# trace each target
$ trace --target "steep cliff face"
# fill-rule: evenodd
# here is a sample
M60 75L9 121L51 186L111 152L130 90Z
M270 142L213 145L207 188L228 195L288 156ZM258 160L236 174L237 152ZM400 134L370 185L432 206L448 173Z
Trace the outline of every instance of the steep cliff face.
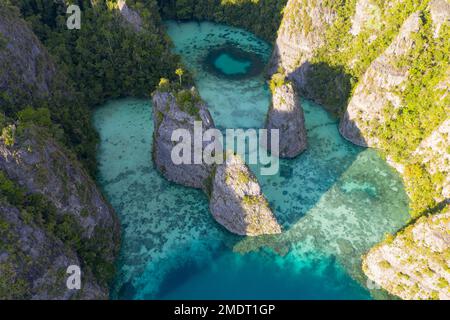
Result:
M411 14L403 23L399 32L387 49L372 62L356 87L349 103L347 110L340 123L340 132L347 139L356 144L381 149L386 155L388 160L403 176L415 211L424 211L433 206L433 202L437 203L448 199L448 151L449 141L447 135L450 112L450 98L449 94L450 70L448 58L444 58L448 49L448 39L450 23L450 3L444 0L436 0L424 5L423 10Z
M325 82L315 85L314 75L318 73L325 74L330 74L334 72L329 68L324 68L323 64L317 63L315 58L319 49L326 45L326 36L327 32L333 25L337 17L336 5L332 1L316 0L289 0L286 6L273 53L269 66L269 74L273 74L277 72L285 73L289 80L294 81L301 95L309 99L313 100L326 106L330 105L321 93L322 88L318 89L317 86L325 86ZM336 74L332 86L339 91L345 91L346 89L341 74ZM345 96L345 93L341 92L335 95Z
M83 237L90 238L96 235L96 228L103 229L107 232L108 242L112 245L106 253L105 259L112 260L117 242L118 225L113 210L104 200L91 177L87 174L71 153L60 145L43 130L31 126L16 134L16 140L12 146L6 145L4 141L0 143L0 169L12 179L32 193L39 193L47 197L62 214L72 214L83 229Z
M402 88L406 88L404 82L408 79L409 65L398 67L400 60L411 51L415 43L413 39L412 35L418 32L420 27L420 13L416 12L409 17L403 24L398 35L385 52L374 61L367 70L355 91L349 103L345 114L340 124L340 132L345 138L358 145L362 146L378 147L377 138L373 130L377 129L373 122L383 122L383 109L387 107L399 109L401 106L401 100Z
M67 67L61 68L54 62L58 60L49 54L48 50L32 31L31 23L25 21L18 9L3 0L0 4L0 112L13 120L17 113L27 107L47 107L51 113L52 120L63 128L65 135L65 144L72 147L89 170L94 173L95 161L94 156L97 137L89 116L91 111L87 106L83 97L77 94L73 88L70 78L66 72ZM10 1L14 4L21 4L25 5L25 1ZM57 5L57 1L43 5ZM55 12L48 9L46 13Z
M210 203L211 212L215 219L228 230L239 235L255 236L267 234L277 234L281 233L281 228L271 210L267 202L255 177L239 156L228 153L225 162L217 167L212 179L212 189Z
M267 130L278 129L280 138L279 143L279 156L283 158L294 158L307 149L307 135L303 111L298 94L292 83L286 81L282 77L281 83L276 84L276 79L273 79L271 84L272 90L272 103L269 109L265 126ZM269 144L269 150L272 148Z
M214 123L206 105L201 99L195 88L178 90L161 91L161 88L153 94L153 111L154 127L153 152L152 150L154 164L161 174L169 180L183 185L196 188L207 189L207 181L212 171L212 166L203 162L203 149L210 143L202 142L198 147L194 140L202 140L204 132L211 128L214 128ZM176 137L190 148L191 154L186 156L191 164L175 164L172 158L172 151L176 143L172 141L172 134L177 130L184 130L189 134L185 137ZM198 132L194 132L195 121L202 125ZM196 163L195 153L200 156L200 163ZM178 155L183 157L183 153L180 149ZM194 137L194 133L199 135Z
M391 293L405 299L450 299L450 237L448 231L450 227L450 210L446 209L443 213L433 216L420 218L417 222L399 233L395 238L390 239L370 250L364 260L363 269L368 277Z
M50 94L53 78L56 72L56 69L47 51L42 45L30 29L26 22L18 18L18 14L15 9L0 4L0 101L0 105L6 105L6 102L15 102L19 103L27 101L31 101L47 98Z
M336 11L329 1L319 0L289 0L284 10L284 15L278 33L272 58L270 64L269 73L273 74L280 68L296 80L299 87L303 89L307 89L305 75L309 66L309 60L312 59L317 49L325 44L325 35L326 31L333 23L337 15Z
M119 247L119 225L113 210L102 197L94 182L68 150L63 147L44 129L30 125L20 126L7 140L4 135L0 142L0 171L15 183L28 195L40 195L48 205L49 210L44 210L45 216L35 222L32 214L25 220L22 210L18 215L18 210L6 204L5 211L1 211L2 219L7 225L17 229L17 233L11 233L11 237L6 236L6 252L4 246L0 256L13 259L13 263L6 261L10 269L28 285L27 296L38 299L45 298L54 298L58 299L91 297L108 298L108 289L107 284L113 272L113 263ZM82 280L83 290L77 293L67 290L65 283L65 272L70 262L80 266L87 276ZM20 251L20 256L12 254Z
M82 266L82 262L75 251L67 246L58 238L37 222L30 218L26 213L0 199L0 299L108 299L108 290L94 278L91 271L87 269L82 268L82 290L68 290L66 284L67 276L66 271L69 265Z

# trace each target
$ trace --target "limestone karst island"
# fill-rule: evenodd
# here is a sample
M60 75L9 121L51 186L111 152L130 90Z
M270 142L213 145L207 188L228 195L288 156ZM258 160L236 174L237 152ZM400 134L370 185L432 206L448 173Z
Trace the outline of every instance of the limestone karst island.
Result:
M0 0L0 300L434 300L450 300L450 0ZM180 304L179 314L192 315L196 310Z

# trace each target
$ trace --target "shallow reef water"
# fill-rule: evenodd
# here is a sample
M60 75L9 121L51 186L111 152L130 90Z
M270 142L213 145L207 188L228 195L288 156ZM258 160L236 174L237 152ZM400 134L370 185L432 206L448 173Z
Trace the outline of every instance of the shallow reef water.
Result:
M102 140L98 151L99 171L98 180L105 194L120 217L123 235L117 275L112 288L112 298L121 299L370 299L361 270L361 255L383 238L385 233L394 231L403 226L408 218L408 200L399 177L373 150L362 149L347 142L338 134L337 121L319 106L307 101L301 101L305 112L309 146L307 151L295 159L281 161L279 174L272 176L258 176L265 194L284 230L281 235L248 238L232 235L214 221L209 211L207 197L200 191L176 185L165 180L154 170L151 159L151 148L153 127L150 100L122 99L107 103L95 111L94 122ZM270 94L264 79L264 69L250 73L252 58L266 63L270 57L271 47L248 32L236 28L210 23L178 23L169 21L166 28L174 43L174 51L180 54L194 75L199 91L208 103L217 128L262 128L270 100ZM214 61L220 65L223 74L212 72L206 58L213 50L221 50ZM245 56L235 56L235 52L247 52ZM237 51L227 52L233 46ZM233 76L240 73L242 78Z

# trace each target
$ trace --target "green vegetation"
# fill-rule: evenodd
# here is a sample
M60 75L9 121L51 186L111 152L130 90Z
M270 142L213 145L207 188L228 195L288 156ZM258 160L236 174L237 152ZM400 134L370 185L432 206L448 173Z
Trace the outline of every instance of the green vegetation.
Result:
M383 260L379 262L379 266L384 269L388 269L392 268L391 264L387 261L385 260Z
M405 186L410 198L411 216L416 217L433 208L437 204L435 199L436 193L436 189L432 181L430 176L423 166L419 164L415 163L416 164L407 165L404 172L405 182Z
M181 90L177 92L176 93L176 102L180 109L185 112L192 116L197 117L195 118L199 119L199 111L198 104L201 103L201 99L198 93L192 90L184 89Z
M0 138L3 140L6 146L13 146L15 142L15 137L16 129L15 125L12 125L12 124L2 128L2 133Z
M53 237L62 241L66 247L75 251L84 265L91 269L96 277L101 283L106 284L111 280L114 273L114 265L108 261L104 254L106 246L110 245L105 239L101 239L102 234L108 234L109 230L101 230L97 229L95 233L97 236L90 239L82 238L83 230L73 215L67 214L58 214L57 210L44 195L27 193L25 189L19 186L0 171L0 203L6 203L20 210L22 219L28 224L33 224L44 229L49 237ZM8 232L9 228L2 229L2 221L0 216L0 248L8 243L7 251L17 251L18 241L7 240ZM2 293L2 284L0 281L0 297L8 297L8 295ZM0 264L0 268L6 268L5 264ZM20 284L20 288L24 287ZM17 285L21 283L20 280Z
M0 94L1 111L13 119L17 119L17 112L28 106L35 108L48 108L53 122L61 125L65 133L63 142L74 150L89 170L94 176L96 167L95 152L98 139L91 122L91 109L109 99L126 96L146 97L157 84L161 77L175 78L175 70L180 64L179 57L171 54L169 40L162 31L158 8L155 0L127 1L128 5L138 11L143 20L143 30L139 32L127 24L115 7L115 1L98 1L93 4L88 0L76 0L71 2L79 4L82 9L82 28L78 30L68 30L66 26L65 2L34 0L8 0L0 5L0 14L13 17L17 14L15 8L7 5L17 6L23 16L30 24L35 33L49 51L52 59L56 62L58 70L52 83L50 97L43 99L36 99L39 95L35 93L25 94L27 90L18 90ZM185 74L186 82L191 76Z
M441 175L430 176L429 171L421 162L420 156L410 157L423 140L429 136L449 115L450 95L444 95L444 89L439 89L439 85L448 75L450 71L450 62L448 58L450 53L450 25L443 25L440 31L440 36L435 38L431 18L429 12L425 11L421 17L422 25L420 31L414 35L415 45L412 52L398 62L400 67L408 65L410 69L406 88L397 93L402 99L402 109L385 108L384 120L381 125L376 126L376 134L380 141L380 145L384 153L390 155L394 161L406 164L405 179L412 202L412 214L415 216L433 209L437 204L435 199L439 197L443 179Z
M438 283L438 287L442 289L447 288L449 287L449 283L448 282L445 278L441 277L440 279L439 277Z
M180 110L187 113L192 116L196 118L196 120L201 121L201 118L199 112L199 105L203 102L199 94L194 87L188 89L181 85L181 75L178 82L172 82L166 78L161 78L157 90L160 92L166 92L171 94L175 99L176 104L179 106ZM183 69L177 69L176 74L184 74ZM160 116L162 121L162 114L157 114L158 120Z
M269 83L269 86L272 93L274 93L275 89L280 87L286 84L286 78L284 74L282 73L275 73L272 77Z
M247 195L245 195L242 200L244 205L249 206L256 206L263 203L266 203L265 199L261 196Z
M0 263L0 274L2 275L0 278L0 297L7 300L13 300L22 299L26 298L29 291L29 283L24 279L20 277L14 267L9 261L5 263Z
M160 5L163 18L182 20L207 20L239 27L245 28L266 40L270 42L275 40L282 16L282 12L287 0L158 0L158 4Z
M167 92L171 90L171 84L169 79L165 78L161 78L158 86L158 90L162 92Z
M440 29L438 38L434 36L434 29L428 7L430 1L408 0L388 4L383 0L375 0L371 2L378 7L371 10L369 20L363 26L358 34L352 34L351 29L357 0L323 1L320 5L336 13L336 18L330 27L323 21L324 44L314 54L306 76L308 80L307 95L322 104L333 113L342 115L354 90L371 63L383 53L396 37L405 20L413 13L420 12L421 25L419 32L413 34L414 47L407 54L392 58L393 69L401 70L408 67L409 71L405 86L397 88L394 93L401 98L401 109L389 104L384 108L381 121L376 119L367 124L372 130L371 134L377 137L382 153L393 160L406 166L405 177L412 204L411 215L417 216L434 208L442 186L443 177L446 173L431 176L419 157L411 156L419 144L449 116L450 95L444 95L445 88L439 85L450 73L450 62L448 58L450 54L450 25L444 24ZM295 5L284 16L289 22L290 32L302 32L306 35L311 32L318 32L308 27L311 23L310 18L311 6L318 5L313 1L298 0Z
M180 68L179 68L175 71L176 74L179 78L180 86L182 86L182 77L184 74L184 70Z
M12 0L17 3L27 20L31 22L33 29L71 79L77 92L81 92L90 105L96 105L103 102L107 99L123 96L146 96L149 90L157 85L160 77L165 76L173 77L175 69L179 63L179 58L170 53L170 46L160 28L161 22L154 1L126 2L132 7L136 8L143 19L144 29L138 32L126 23L117 9L113 9L112 4L116 1L97 2L92 6L91 1L79 0L73 2L81 4L83 9L82 28L76 31L67 29L65 25L65 16L63 8L54 3L44 15L41 10L32 9L38 7L39 0L26 1L20 0ZM55 13L63 11L62 15Z
M243 171L239 171L237 174L237 181L241 184L249 184L247 183L251 182L251 177L250 179L249 173Z
M398 92L402 98L404 107L399 110L392 108L385 108L387 122L380 128L378 133L383 142L383 147L396 161L407 158L417 147L422 140L426 137L446 119L450 102L450 97L443 98L443 89L437 89L438 85L447 75L450 69L450 62L448 58L450 51L450 44L448 40L450 36L450 25L443 25L440 32L440 37L434 39L432 21L429 12L424 12L422 16L422 26L419 32L414 35L413 39L415 43L413 51L398 62L400 67L407 65L410 66L410 70L406 89Z
M45 127L47 128L53 126L49 109L45 108L38 108L36 109L29 107L17 112L17 116L19 123L24 124L33 124L39 126Z

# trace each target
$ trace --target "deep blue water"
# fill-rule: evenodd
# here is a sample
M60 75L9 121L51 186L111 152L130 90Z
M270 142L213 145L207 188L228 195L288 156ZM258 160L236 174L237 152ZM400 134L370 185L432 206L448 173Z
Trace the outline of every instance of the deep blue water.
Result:
M163 179L153 168L151 157L152 130L151 105L148 100L124 99L109 102L95 112L94 121L102 139L98 153L99 165L99 183L121 219L123 233L122 246L112 298L141 299L370 299L361 270L361 255L383 238L384 234L396 230L406 222L408 201L399 177L373 150L367 150L354 146L340 137L336 121L319 106L302 100L308 132L309 149L295 160L282 160L280 173L274 176L259 176L263 190L284 230L282 235L248 238L231 235L211 218L206 197L199 191L172 184ZM262 71L244 79L228 78L212 73L205 63L205 58L212 50L230 45L254 55L267 62L271 52L269 45L243 30L210 23L183 23L167 22L168 31L174 43L176 52L181 54L185 63L193 73L200 93L208 103L216 125L220 128L261 128L271 99ZM245 72L240 63L220 61L224 73Z

